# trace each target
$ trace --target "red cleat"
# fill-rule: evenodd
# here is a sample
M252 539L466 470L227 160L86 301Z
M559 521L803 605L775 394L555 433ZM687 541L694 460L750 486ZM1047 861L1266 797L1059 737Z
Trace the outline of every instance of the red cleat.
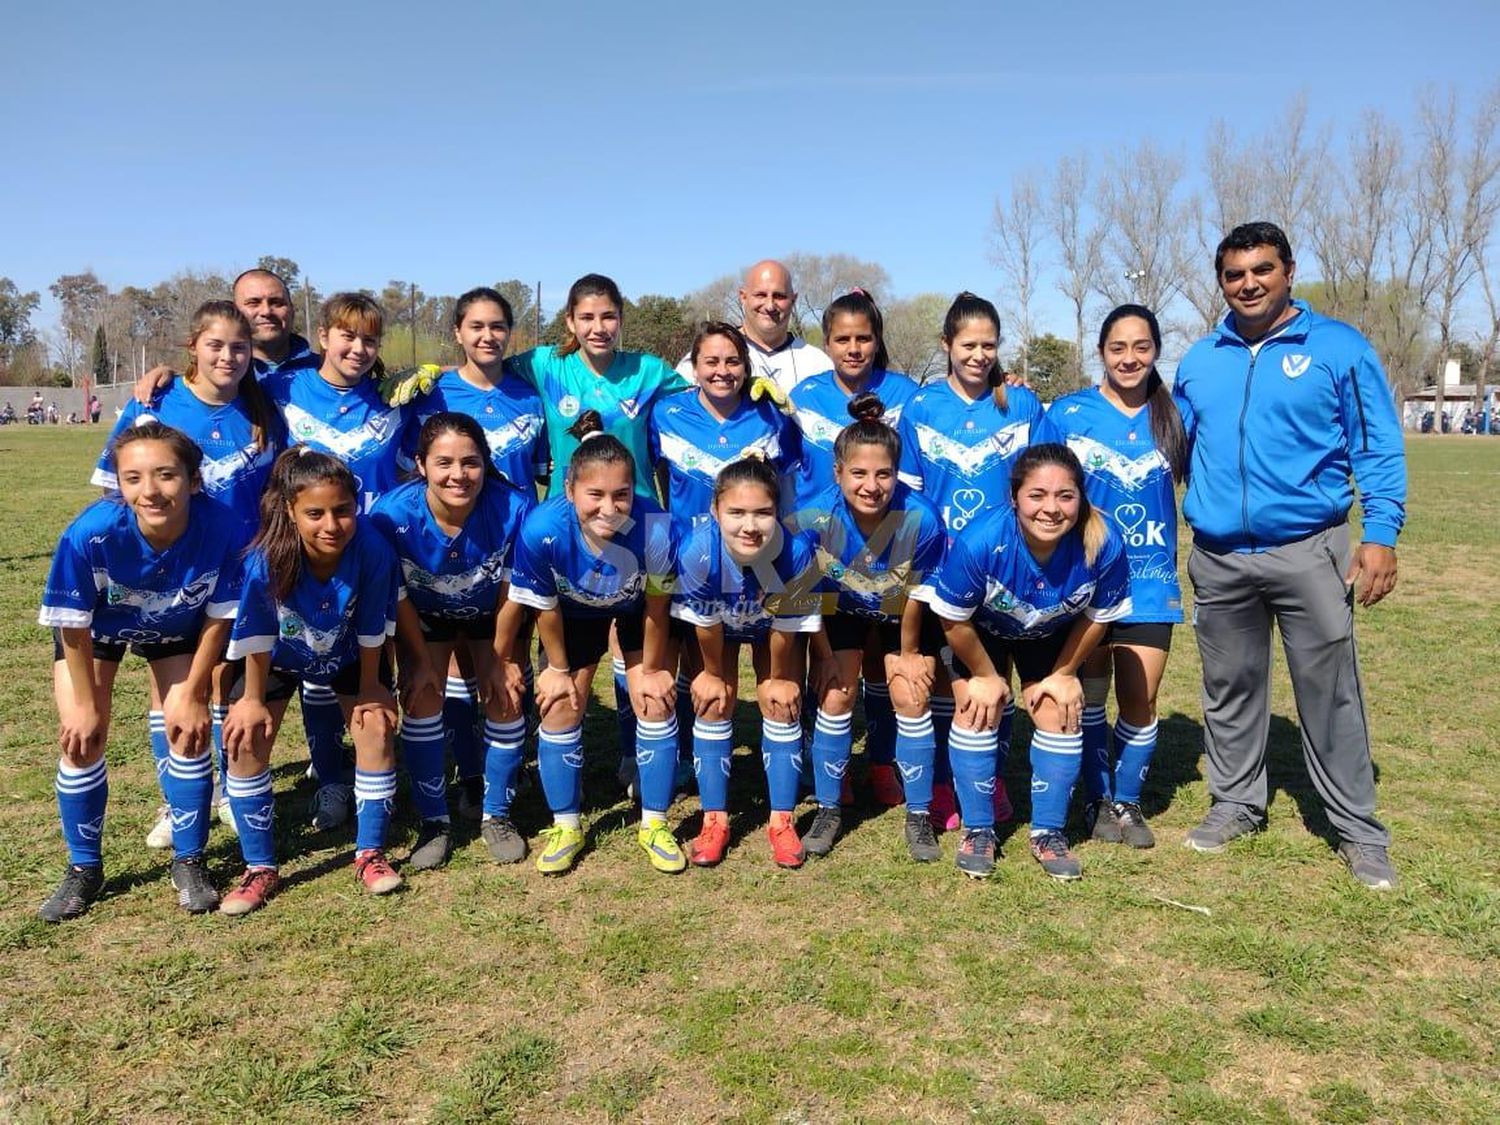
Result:
M896 807L904 803L904 792L897 778L895 768L887 764L876 764L869 767L868 776L875 802L884 807Z
M806 854L803 846L789 815L785 815L785 822L779 823L774 819L768 827L767 834L771 845L773 861L779 866L786 868L799 868L805 862Z

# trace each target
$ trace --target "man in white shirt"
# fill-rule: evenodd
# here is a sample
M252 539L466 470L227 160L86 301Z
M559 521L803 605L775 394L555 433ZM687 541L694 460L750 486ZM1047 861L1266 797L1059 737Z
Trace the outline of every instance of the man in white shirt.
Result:
M750 267L738 292L742 313L741 329L750 345L752 374L770 378L786 393L804 378L832 369L832 363L821 349L790 332L791 315L797 298L790 273L786 266L776 260L763 260ZM693 374L691 359L685 356L676 369L691 381Z

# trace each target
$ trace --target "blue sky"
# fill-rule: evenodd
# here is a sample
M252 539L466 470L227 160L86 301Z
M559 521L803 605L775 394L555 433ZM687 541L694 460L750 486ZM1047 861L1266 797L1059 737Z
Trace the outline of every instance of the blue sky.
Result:
M76 4L15 5L7 15L0 85L10 159L0 183L0 273L43 293L57 275L92 268L112 287L152 283L184 268L239 269L265 252L295 258L323 292L408 278L438 293L514 276L542 282L549 309L576 275L595 270L614 275L628 294L685 292L766 254L846 252L884 264L898 293L996 290L1000 277L986 256L993 199L1017 171L1049 168L1060 154L1085 149L1099 158L1148 136L1194 163L1209 124L1221 116L1243 134L1265 129L1298 91L1306 91L1314 122L1350 126L1365 105L1409 120L1418 87L1434 81L1477 92L1499 75L1500 5L1488 2L1262 4L1154 3L1122 16L1113 3L680 5L370 3L246 7L244 20L229 22L221 5L150 3L89 11Z

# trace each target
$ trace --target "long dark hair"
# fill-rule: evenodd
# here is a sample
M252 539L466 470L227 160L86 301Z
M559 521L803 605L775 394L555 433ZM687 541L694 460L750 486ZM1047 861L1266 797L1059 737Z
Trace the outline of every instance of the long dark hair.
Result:
M779 509L781 498L781 484L776 470L759 451L745 454L739 459L725 466L716 476L713 491L712 506L716 508L722 495L731 488L741 485L750 484L763 488Z
M901 440L896 431L882 420L885 410L882 400L872 392L865 392L853 397L847 404L847 410L855 420L841 430L834 443L834 459L841 465L851 456L856 445L879 445L889 454L893 466L899 465L901 456Z
M182 431L153 418L138 422L116 435L110 445L110 458L118 469L120 451L131 444L143 441L159 441L167 445L186 471L190 479L199 479L203 453L200 447Z
M192 353L198 339L212 321L223 320L238 327L249 341L253 339L252 327L247 317L232 301L212 300L199 305L191 320L186 346L191 356L183 378L191 384L197 377L196 358ZM252 358L251 365L239 383L237 394L243 400L252 425L252 434L257 451L263 451L267 446L274 424L275 413L254 375Z
M1012 508L1027 476L1036 469L1049 465L1061 467L1071 475L1080 503L1078 522L1073 530L1081 535L1086 562L1092 567L1108 535L1107 526L1102 515L1089 501L1085 487L1084 471L1077 457L1066 445L1059 443L1039 443L1027 447L1011 466L1010 489Z
M1153 442L1169 466L1175 483L1185 480L1188 468L1187 438L1179 410L1154 363L1146 381L1147 398ZM1146 323L1159 358L1162 346L1162 336L1158 320L1153 312L1144 306L1136 304L1125 304L1114 309L1104 318L1099 332L1098 347L1102 357L1112 327L1120 320L1132 317L1141 319Z
M447 433L457 433L470 439L481 454L485 468L484 477L486 481L503 479L494 465L490 448L483 430L472 416L458 412L442 411L429 417L423 424L419 433L415 454L416 460L425 465L432 443L440 436Z
M950 346L963 325L972 320L986 320L994 325L998 344L1002 331L999 314L993 303L969 291L962 291L955 297L945 315L941 336L944 343ZM987 375L987 383L991 387L995 404L1002 413L1008 412L1008 404L1004 373L997 353L995 361Z
M274 463L268 484L261 498L260 529L249 549L264 553L273 592L278 601L284 601L296 586L303 569L303 546L290 510L301 491L320 484L331 484L343 489L357 505L358 485L352 472L341 460L300 444L283 452Z
M863 289L857 288L833 300L824 310L821 325L825 342L829 336L835 318L840 314L862 316L869 320L876 342L876 350L873 362L873 370L886 370L889 365L889 356L883 337L883 317L873 298Z

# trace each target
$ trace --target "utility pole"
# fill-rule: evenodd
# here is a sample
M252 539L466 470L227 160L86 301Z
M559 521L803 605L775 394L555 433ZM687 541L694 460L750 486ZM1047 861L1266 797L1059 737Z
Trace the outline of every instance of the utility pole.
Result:
M417 327L416 323L417 305L416 296L417 288L415 282L410 282L410 314L409 318L411 335L411 361L414 368L417 364Z
M534 304L534 345L540 346L542 286L540 279L536 288L536 298Z

